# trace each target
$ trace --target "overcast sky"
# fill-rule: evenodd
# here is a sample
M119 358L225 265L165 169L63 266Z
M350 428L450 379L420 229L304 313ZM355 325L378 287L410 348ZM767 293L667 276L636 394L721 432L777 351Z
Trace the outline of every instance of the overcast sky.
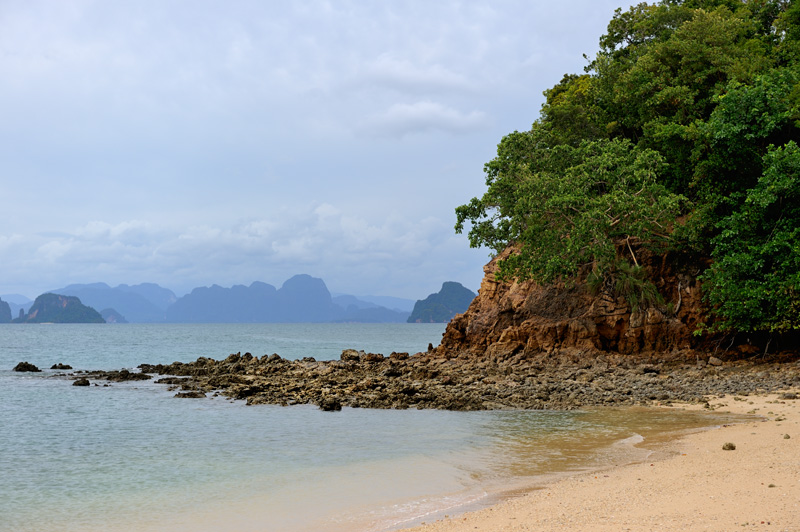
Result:
M490 251L470 249L465 236L454 235L454 208L485 191L483 164L493 158L498 141L510 131L528 129L538 115L545 91L568 73L581 73L616 7L632 5L621 0L433 1L145 1L1 0L0 9L0 294L20 293L30 297L68 284L103 281L110 284L156 282L181 294L196 286L246 284L259 280L279 286L296 272L323 278L332 292L423 298L451 279L477 291Z

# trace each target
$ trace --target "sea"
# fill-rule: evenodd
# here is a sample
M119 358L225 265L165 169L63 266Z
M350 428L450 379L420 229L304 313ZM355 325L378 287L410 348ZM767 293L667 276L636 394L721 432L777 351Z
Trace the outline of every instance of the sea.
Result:
M372 532L396 530L493 504L567 474L645 460L654 452L652 442L731 421L723 416L670 409L589 409L563 412L521 411L455 412L424 410L378 410L345 408L339 412L323 412L313 405L278 406L246 404L219 396L202 399L176 399L166 386L142 381L75 387L63 371L46 369L59 362L78 370L132 369L143 363L189 362L202 356L220 360L232 353L279 354L285 358L337 359L345 348L377 353L418 352L441 340L444 324L0 324L0 531L27 532L141 531L244 532ZM20 373L11 370L21 360L38 365L42 373Z

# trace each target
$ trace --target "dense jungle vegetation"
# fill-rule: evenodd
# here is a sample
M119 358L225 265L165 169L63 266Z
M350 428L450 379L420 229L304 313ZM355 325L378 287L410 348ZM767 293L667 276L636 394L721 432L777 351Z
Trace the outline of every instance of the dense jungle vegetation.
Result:
M639 297L647 299L649 293L634 250L645 247L686 257L704 269L700 278L711 314L705 330L787 332L800 326L800 3L794 0L665 0L616 11L600 41L600 51L581 74L570 74L544 93L547 99L530 131L511 133L502 139L495 158L485 165L487 192L456 209L458 233L468 225L471 246L486 246L498 253L513 243L518 251L501 263L501 276L545 282L573 280L582 268L591 268L590 283L611 286L640 286Z

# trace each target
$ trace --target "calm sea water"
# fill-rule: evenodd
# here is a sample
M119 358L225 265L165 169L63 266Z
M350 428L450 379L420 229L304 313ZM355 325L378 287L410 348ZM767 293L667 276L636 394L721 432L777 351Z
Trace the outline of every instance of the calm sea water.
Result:
M632 444L660 433L720 423L721 419L683 412L600 410L572 412L496 412L378 411L346 408L340 412L322 412L312 406L250 406L224 399L178 400L164 386L140 382L81 388L50 370L35 374L10 371L20 360L45 368L62 361L78 369L117 369L141 364L193 360L200 356L220 359L238 350L259 356L276 352L287 358L313 356L320 360L337 358L345 347L375 352L420 351L438 343L445 326L436 324L134 324L126 325L0 325L0 531L286 531L369 531L390 530L492 502L506 488L527 485L545 475L643 458L646 452Z

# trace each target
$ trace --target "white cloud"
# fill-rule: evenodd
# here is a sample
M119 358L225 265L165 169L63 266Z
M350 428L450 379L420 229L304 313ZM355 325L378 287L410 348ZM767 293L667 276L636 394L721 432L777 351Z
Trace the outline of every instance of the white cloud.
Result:
M52 264L62 259L70 253L73 249L73 241L70 239L56 241L52 240L43 244L36 249L36 254L48 267L52 267Z
M423 298L444 281L453 279L452 263L466 260L471 255L463 239L452 234L449 224L434 217L419 220L391 217L376 222L326 203L311 203L300 209L276 211L268 218L250 220L225 227L198 226L186 227L160 227L134 220L117 223L93 221L66 233L42 236L17 255L5 257L10 278L4 279L7 286L24 286L24 278L38 278L44 285L36 287L39 292L70 283L106 282L110 284L154 282L181 292L197 286L247 284L257 280L279 285L295 273L306 273L323 278L332 290L362 294L381 294ZM476 289L483 257L481 253L471 264L474 275L471 282L460 279Z
M359 129L364 134L398 138L413 134L434 131L439 131L457 134L471 132L486 126L488 121L485 113L478 111L464 113L439 103L428 101L423 101L410 104L394 104L381 114L374 115L363 122Z
M363 81L370 82L396 90L420 93L435 93L443 90L468 91L474 89L475 82L460 74L440 64L418 64L405 57L396 57L391 54L385 53L366 65Z
M191 6L158 0L119 2L30 0L4 3L0 20L0 159L2 198L0 257L4 275L0 292L31 292L75 282L156 282L171 287L263 281L279 283L302 267L339 290L397 294L416 285L424 297L443 281L479 278L487 252L470 250L465 237L453 235L453 207L484 191L482 169L503 134L528 127L536 117L544 90L585 65L581 53L591 53L619 1L595 0L472 2L329 2L325 0L201 2Z

